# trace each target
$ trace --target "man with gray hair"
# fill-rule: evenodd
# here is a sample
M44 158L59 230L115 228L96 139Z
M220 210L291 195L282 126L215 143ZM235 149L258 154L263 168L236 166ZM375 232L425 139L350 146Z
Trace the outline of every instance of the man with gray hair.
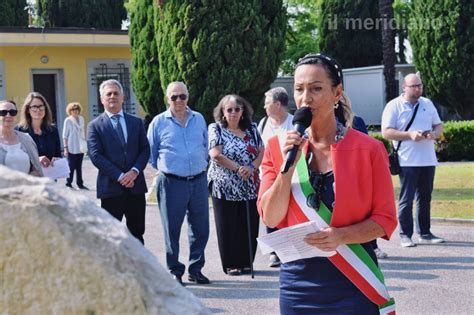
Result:
M276 87L266 91L265 96L264 107L268 115L259 122L258 129L265 146L267 145L269 139L274 136L284 136L288 130L292 130L292 125L293 115L288 113L288 107L289 97L285 88L281 87ZM270 254L269 261L269 267L280 267L280 261L275 252ZM271 228L267 227L267 233L271 233L277 230L276 228Z
M203 275L201 271L204 266L205 260L204 252L209 236L209 213L206 169L208 164L208 138L206 122L201 114L192 110L187 106L189 95L186 85L182 82L176 81L169 84L167 88L166 96L169 106L168 110L156 116L149 125L147 134L151 148L151 165L159 171L156 184L157 190L157 199L163 226L166 249L166 261L168 269L176 281L182 284L182 277L186 269L184 264L179 261L179 243L181 228L185 217L187 217L188 225L188 238L190 243L188 273L188 280L200 284L206 284L210 283L209 279Z
M124 98L122 85L116 80L111 79L102 82L99 88L101 101L104 107L104 112L92 121L88 127L88 153L93 164L98 168L97 187L97 198L101 198L101 207L103 208L120 221L125 216L128 229L140 242L144 243L146 201L145 196L147 188L143 172L149 159L150 153L150 148L146 137L146 133L141 119L126 113L122 110Z
M382 119L382 134L385 139L392 140L394 147L398 147L398 154L401 170L399 175L400 179L400 193L398 213L401 247L412 247L416 245L412 240L414 226L412 210L413 201L416 196L417 210L416 229L419 236L418 242L425 244L433 244L445 242L444 240L432 234L430 228L430 205L437 160L434 145L435 140L440 137L443 131L443 125L438 113L431 100L422 96L423 90L423 85L420 77L412 73L405 77L403 85L403 94L389 102L384 109Z

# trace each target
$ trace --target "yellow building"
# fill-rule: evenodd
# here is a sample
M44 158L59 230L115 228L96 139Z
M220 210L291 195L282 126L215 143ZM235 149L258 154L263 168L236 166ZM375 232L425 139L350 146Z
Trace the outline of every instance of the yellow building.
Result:
M130 46L127 31L107 31L87 29L63 28L48 29L34 28L8 28L0 27L0 99L13 99L20 107L29 92L34 91L40 92L45 96L52 108L57 126L62 130L62 123L66 117L65 108L69 102L78 101L83 105L83 113L86 123L104 111L100 102L98 88L102 81L113 78L118 80L123 84L125 97L124 110L129 113L142 116L142 110L138 105L131 87L130 74Z

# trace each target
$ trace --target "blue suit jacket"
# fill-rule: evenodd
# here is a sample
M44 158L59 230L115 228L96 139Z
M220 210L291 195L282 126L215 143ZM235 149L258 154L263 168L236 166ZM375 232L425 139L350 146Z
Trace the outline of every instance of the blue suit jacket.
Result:
M149 159L150 153L150 149L143 123L141 119L124 112L124 117L127 129L128 137L126 146L122 146L119 137L106 113L105 112L88 124L88 153L92 162L99 169L97 180L97 198L107 198L120 196L127 188L123 187L118 181L120 174L128 172L133 167L137 168L140 172L131 191L135 194L147 193L147 188L143 172Z

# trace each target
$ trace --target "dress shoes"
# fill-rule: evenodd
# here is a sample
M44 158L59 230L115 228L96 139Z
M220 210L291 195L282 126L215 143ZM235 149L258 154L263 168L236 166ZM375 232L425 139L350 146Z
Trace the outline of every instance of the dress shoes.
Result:
M89 190L89 188L83 185L77 186L80 188L78 189L85 190Z
M196 272L198 273L191 273L188 275L188 279L190 282L194 282L198 284L209 284L210 282L210 280L200 272Z

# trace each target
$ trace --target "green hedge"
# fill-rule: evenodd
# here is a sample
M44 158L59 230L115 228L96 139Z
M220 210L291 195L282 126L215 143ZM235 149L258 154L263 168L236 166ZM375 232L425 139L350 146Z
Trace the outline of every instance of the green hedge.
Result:
M436 150L439 161L459 161L463 160L472 161L474 160L474 120L469 121L449 121L444 124L444 130L443 134L436 144Z
M388 153L390 153L392 149L391 148L392 146L390 141L383 138L381 134L382 133L370 132L369 131L369 135L374 138L378 140L383 142L386 149Z
M474 161L474 120L469 121L449 121L444 123L444 131L442 137L435 143L435 148L439 161ZM370 132L369 134L374 138L383 142L388 152L391 152L391 144L389 140L384 139L380 133Z

